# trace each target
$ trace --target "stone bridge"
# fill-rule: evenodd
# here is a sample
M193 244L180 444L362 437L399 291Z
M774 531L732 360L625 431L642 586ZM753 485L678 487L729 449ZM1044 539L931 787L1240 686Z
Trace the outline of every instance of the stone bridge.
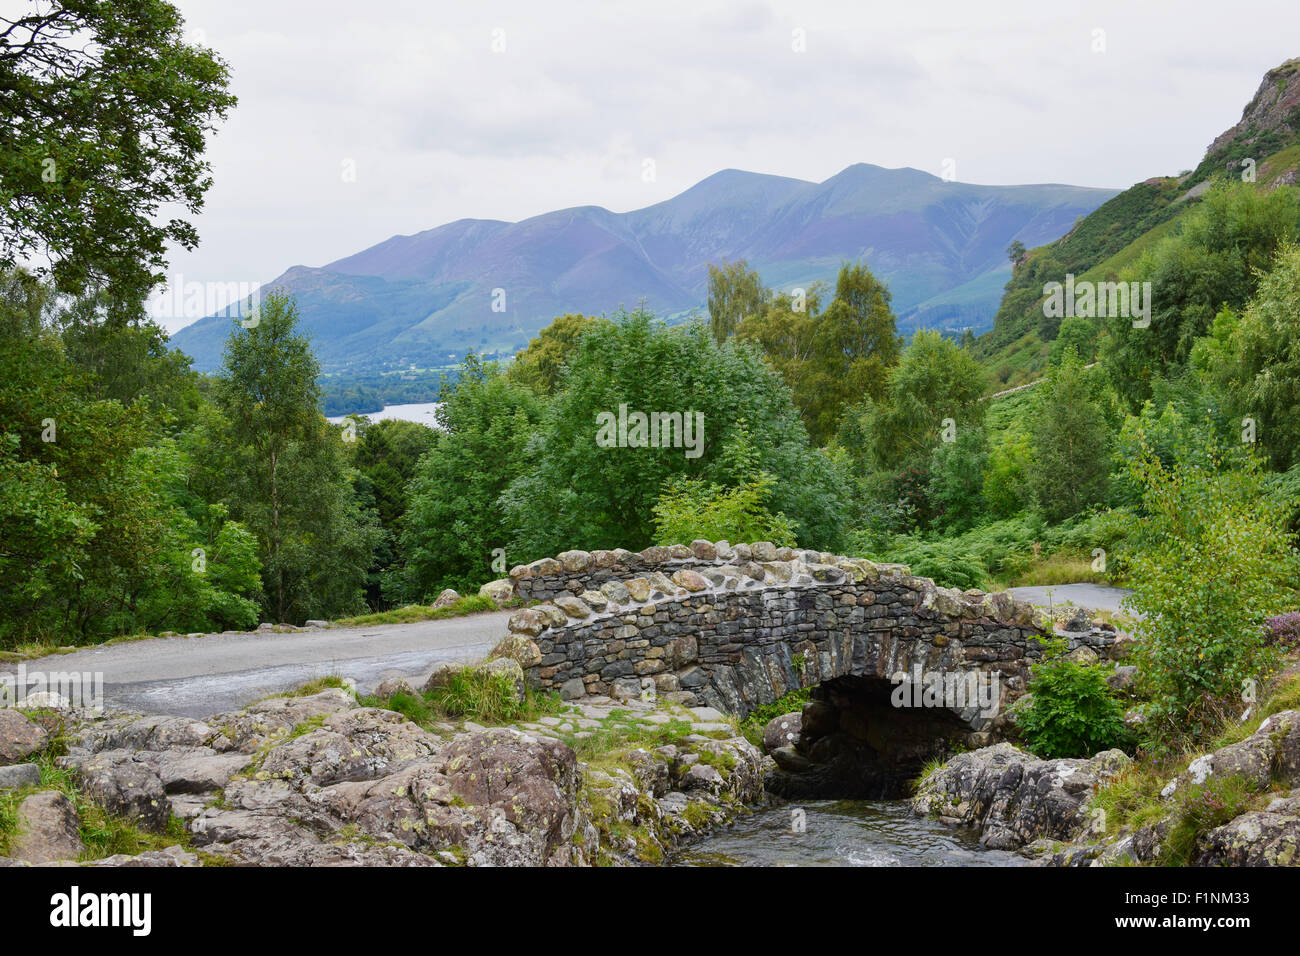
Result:
M623 697L657 694L688 705L707 705L741 718L799 688L813 688L813 703L805 707L798 751L777 761L795 773L823 770L836 759L818 760L817 741L826 738L822 759L866 749L899 772L852 776L873 781L861 795L888 795L919 762L954 743L980 747L997 738L1006 726L1005 705L1023 692L1030 664L1040 657L1052 623L1031 607L1004 594L946 589L902 566L758 543L699 542L633 551L573 551L514 568L509 575L518 599L543 602L516 612L509 622L511 647L497 647L522 662L530 685L572 698L594 693ZM1086 644L1103 656L1114 636L1095 629L1068 637L1073 645ZM821 789L850 797L838 783Z

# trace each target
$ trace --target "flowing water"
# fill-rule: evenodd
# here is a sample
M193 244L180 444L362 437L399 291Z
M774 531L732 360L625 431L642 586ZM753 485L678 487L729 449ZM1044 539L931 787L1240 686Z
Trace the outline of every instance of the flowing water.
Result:
M763 809L682 852L675 861L680 866L1024 866L1027 859L1012 852L981 848L975 831L954 828L912 813L907 801L822 800ZM792 832L792 808L801 807L806 813L806 832Z

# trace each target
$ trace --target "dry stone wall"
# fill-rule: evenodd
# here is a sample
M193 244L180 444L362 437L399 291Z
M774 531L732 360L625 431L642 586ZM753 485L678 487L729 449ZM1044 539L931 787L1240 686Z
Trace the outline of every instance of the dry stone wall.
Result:
M683 703L708 705L741 717L795 689L846 676L883 678L916 671L950 673L997 672L1004 704L1022 692L1030 663L1043 652L1038 640L1052 625L1029 605L1002 593L960 592L911 575L908 568L837 555L757 544L697 541L690 545L632 551L573 551L512 569L511 580L520 599L544 602L514 613L509 623L511 635L497 651L518 658L531 685L572 698L588 694L632 695L663 694ZM970 707L959 715L974 732L987 727L996 717ZM1094 631L1073 638L1102 652L1111 637Z

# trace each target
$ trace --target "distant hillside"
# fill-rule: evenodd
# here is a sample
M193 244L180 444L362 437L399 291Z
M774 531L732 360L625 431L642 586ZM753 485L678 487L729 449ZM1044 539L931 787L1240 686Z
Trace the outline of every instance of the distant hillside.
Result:
M1050 281L1063 281L1067 273L1094 280L1112 280L1161 238L1179 228L1179 220L1191 209L1216 177L1239 179L1247 169L1242 160L1253 160L1256 185L1263 190L1296 183L1300 165L1300 59L1296 57L1269 71L1237 124L1216 137L1195 170L1177 176L1158 176L1137 184L1105 202L1056 241L1028 251L1016 264L995 317L994 329L979 339L975 349L991 370L994 389L1017 385L1037 372L1045 362L1053 331L1042 322L1043 285Z
M1035 247L1063 235L1075 222L1114 195L1114 191L1058 185L984 186L948 182L922 171L857 164L821 183L733 170L719 172L669 200L621 215L593 205L562 210L515 223L465 219L410 236L398 236L320 268L293 266L265 286L292 291L325 371L350 374L400 368L443 366L472 350L510 355L560 313L599 314L644 302L658 314L674 319L705 305L708 263L746 258L769 285L787 288L833 279L843 261L863 259L890 285L901 327L989 328L1011 268L1004 251L1014 240ZM232 320L214 315L178 332L172 340L202 371L216 367ZM495 289L505 290L505 311L492 311Z

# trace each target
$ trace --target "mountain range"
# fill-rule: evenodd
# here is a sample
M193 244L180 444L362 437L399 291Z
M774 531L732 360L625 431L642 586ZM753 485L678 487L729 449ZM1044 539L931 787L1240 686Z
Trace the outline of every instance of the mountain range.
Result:
M705 307L708 264L745 259L770 286L787 289L833 279L844 261L862 261L889 284L901 331L927 327L989 329L1011 269L1006 250L1016 239L1030 249L1056 239L1118 191L1063 185L986 186L949 181L915 169L856 164L820 183L731 169L716 173L669 200L620 214L594 205L559 210L516 222L464 219L411 235L400 235L319 268L295 265L262 287L292 292L323 369L335 374L446 366L470 350L503 356L513 354L557 315L572 312L599 314L642 304L671 321ZM177 332L171 339L203 372L217 368L232 319L211 315Z

